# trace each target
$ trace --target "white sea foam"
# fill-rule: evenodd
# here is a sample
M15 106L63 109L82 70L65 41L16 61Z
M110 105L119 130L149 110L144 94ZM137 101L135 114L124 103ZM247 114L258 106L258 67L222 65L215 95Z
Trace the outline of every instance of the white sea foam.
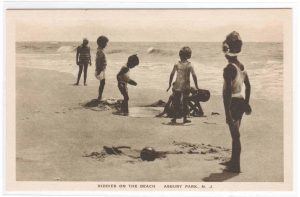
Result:
M76 46L62 46L58 48L57 51L58 52L74 52L76 50Z
M111 43L105 50L108 64L107 69L107 80L116 84L116 74L126 62L129 55L137 53L140 59L140 65L130 71L130 76L138 82L140 88L144 87L158 89L164 91L167 87L170 74L174 64L179 60L178 51L183 43ZM257 48L255 44L245 46L244 56L240 58L245 66L249 76L252 87L252 93L255 98L282 99L283 63L282 51L278 50L281 48L276 45L266 43ZM75 80L78 70L75 60L76 53L75 50L78 43L25 43L23 44L17 44L17 66L54 70L73 74ZM198 77L198 83L201 88L210 90L212 94L216 94L220 95L222 93L223 77L223 68L226 66L227 62L223 55L218 52L219 45L214 43L191 43L187 44L193 49L193 54L190 60ZM88 68L88 80L95 80L93 75L95 55L97 46L90 43L93 66ZM193 86L193 79L191 78L191 85Z

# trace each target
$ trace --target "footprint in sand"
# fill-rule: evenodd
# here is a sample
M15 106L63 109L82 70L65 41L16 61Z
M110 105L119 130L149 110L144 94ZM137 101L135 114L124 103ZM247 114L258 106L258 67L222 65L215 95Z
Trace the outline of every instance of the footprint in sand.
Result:
M174 123L171 122L165 123L166 122L162 123L163 125L176 126L190 126L194 124L188 123L176 123L178 122Z
M213 122L209 122L206 121L202 123L208 124L212 124L216 125L218 123Z
M57 111L53 113L60 114L65 114L67 112L63 111L61 112Z

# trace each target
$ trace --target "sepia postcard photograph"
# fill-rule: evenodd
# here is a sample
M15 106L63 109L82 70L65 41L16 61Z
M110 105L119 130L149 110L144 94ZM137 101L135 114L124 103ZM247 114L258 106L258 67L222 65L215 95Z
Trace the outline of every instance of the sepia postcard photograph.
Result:
M78 9L74 10L36 9L9 9L5 11L6 43L6 158L6 191L191 191L195 192L212 191L291 191L293 187L292 92L293 43L292 24L292 8L241 9Z

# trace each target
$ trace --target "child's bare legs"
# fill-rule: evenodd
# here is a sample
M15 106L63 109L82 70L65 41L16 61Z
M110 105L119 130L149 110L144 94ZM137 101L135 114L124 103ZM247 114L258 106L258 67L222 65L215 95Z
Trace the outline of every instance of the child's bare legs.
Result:
M73 85L79 85L79 83L81 76L84 65L82 64L77 65L79 66L78 76L77 77L77 82Z
M84 73L84 85L88 85L86 83L87 75L88 63L84 63L84 71L83 69Z
M241 120L236 120L238 121L234 121L232 125L229 125L229 127L232 139L232 152L231 159L228 163L227 167L229 167L226 169L232 172L236 172L239 173L240 171L240 159L241 149L240 134L239 129Z
M105 84L105 79L102 79L100 82L99 89L98 100L101 101L104 88Z
M180 111L181 97L182 93L178 91L175 91L174 94L173 99L174 111L173 118L171 120L172 123L176 123L176 119L179 118L180 118L181 114L180 116L181 111L180 113L181 109Z
M189 113L188 103L189 91L185 91L184 93L183 91L183 123L190 123L191 121L187 119L187 117Z
M119 83L118 86L119 89L124 98L124 100L123 100L121 105L121 109L123 113L127 114L129 113L128 104L129 98L127 88L125 84Z

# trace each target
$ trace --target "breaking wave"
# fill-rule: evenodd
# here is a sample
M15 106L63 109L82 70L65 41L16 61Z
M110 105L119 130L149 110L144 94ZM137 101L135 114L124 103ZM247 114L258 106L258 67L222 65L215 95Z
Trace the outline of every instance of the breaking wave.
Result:
M76 46L62 46L58 48L57 51L58 52L74 52L76 50Z
M149 54L158 55L163 55L161 56L165 55L169 55L167 56L172 55L174 55L174 52L166 50L156 48L152 47L151 47L147 49L147 53Z

